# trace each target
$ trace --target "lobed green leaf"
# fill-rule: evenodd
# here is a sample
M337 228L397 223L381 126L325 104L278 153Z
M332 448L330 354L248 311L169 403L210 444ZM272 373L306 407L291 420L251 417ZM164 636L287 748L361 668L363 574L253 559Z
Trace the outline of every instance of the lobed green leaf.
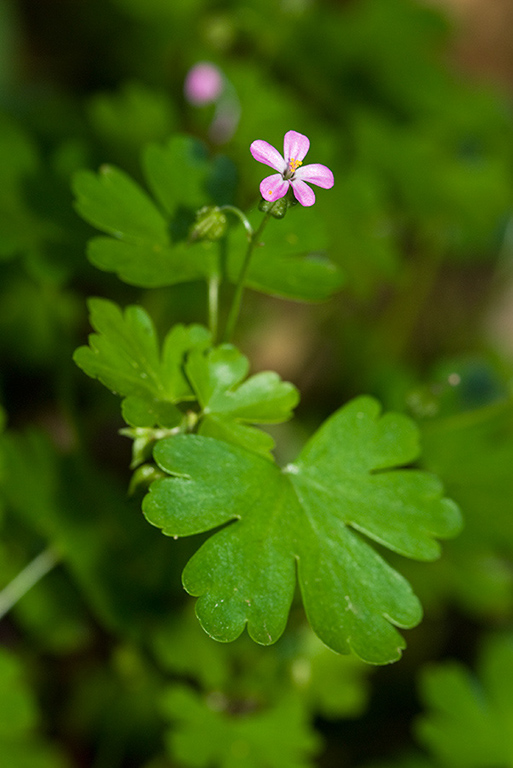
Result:
M176 325L167 334L161 354L155 328L150 317L142 307L133 305L126 308L124 312L114 303L104 299L94 298L89 300L90 322L96 332L89 336L89 345L78 348L74 355L74 360L89 376L99 379L106 387L128 399L124 406L124 414L133 426L153 426L156 422L164 426L171 426L180 420L181 414L172 404L195 398L183 371L183 360L186 352L195 346L204 347L210 343L210 334L204 326L194 325L188 326Z
M143 189L126 174L113 166L103 166L97 174L87 171L76 173L73 182L77 211L86 221L110 236L93 238L88 245L88 257L94 265L103 270L116 272L120 278L129 283L144 287L157 287L206 278L216 267L219 249L209 244L200 243L192 247L186 241L189 228L194 219L195 211L213 197L222 197L226 169L209 160L203 144L189 137L176 135L165 145L149 144L143 158L143 166L149 186L160 205L161 210Z
M261 372L244 381L249 369L249 360L230 344L224 344L208 351L192 350L188 357L185 370L190 383L202 408L202 412L199 433L227 441L265 455L275 445L271 436L250 425L268 423L280 423L292 417L292 410L298 403L299 393L291 383L281 381L280 377L274 372Z
M75 206L79 214L89 223L101 230L123 241L135 244L144 244L151 243L163 246L169 244L169 240L166 221L146 193L127 174L112 166L104 165L97 174L89 171L80 171L74 176L73 189L77 198Z
M415 426L404 416L391 414L380 417L378 404L372 398L360 397L339 410L311 439L295 463L281 470L275 464L235 446L197 435L181 436L158 442L153 455L161 469L173 476L154 482L143 502L143 510L149 522L161 528L166 535L185 536L225 526L204 543L185 568L182 580L187 591L198 597L197 614L206 632L220 641L234 640L247 625L250 636L261 645L275 642L283 632L295 590L296 569L307 616L316 634L332 649L343 654L352 649L361 659L373 663L387 663L398 659L405 642L394 627L412 627L421 620L421 607L407 582L365 541L365 536L407 556L422 559L434 559L440 551L433 538L455 536L461 524L457 506L442 497L442 486L431 474L397 467L414 459L418 451Z

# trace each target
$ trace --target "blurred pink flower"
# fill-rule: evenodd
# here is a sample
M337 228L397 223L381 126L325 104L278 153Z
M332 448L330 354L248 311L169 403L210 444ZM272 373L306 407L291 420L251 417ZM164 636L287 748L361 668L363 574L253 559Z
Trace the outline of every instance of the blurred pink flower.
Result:
M298 202L304 206L312 206L315 202L315 193L306 182L312 183L323 188L328 189L334 185L334 177L332 171L324 165L318 164L311 164L304 166L302 162L308 151L311 142L306 136L290 129L285 135L284 140L284 158L274 147L264 140L256 140L251 144L250 149L252 156L258 161L270 166L279 172L263 179L260 185L260 191L263 199L273 202L285 196L290 186Z
M214 64L207 62L199 62L190 69L186 77L184 85L184 91L186 99L192 104L199 106L206 105L216 101L222 92L224 87L224 79L222 73Z

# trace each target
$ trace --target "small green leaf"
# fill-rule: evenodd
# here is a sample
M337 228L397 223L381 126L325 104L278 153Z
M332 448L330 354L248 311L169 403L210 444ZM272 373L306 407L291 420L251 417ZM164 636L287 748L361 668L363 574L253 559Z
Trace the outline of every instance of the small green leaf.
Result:
M261 372L244 381L249 369L249 360L230 344L224 344L207 352L197 349L189 353L186 365L187 376L202 408L202 415L199 433L227 441L265 455L275 444L269 435L248 424L279 423L289 419L299 399L298 391L291 383L283 382L275 372Z
M340 270L325 256L321 254L307 254L303 256L280 256L270 259L268 254L257 250L250 266L247 282L248 287L264 293L280 297L313 302L325 300L342 287L344 281Z
M268 709L235 716L226 710L229 702L222 697L206 699L185 686L176 686L166 692L163 702L163 712L173 721L173 728L168 733L167 743L170 756L182 765L200 768L215 765L221 768L260 768L265 765L271 768L308 768L311 764L310 759L320 748L320 739L308 725L307 716L300 698L296 696L283 697Z
M180 412L172 404L195 398L182 369L183 359L186 352L196 346L204 347L210 342L210 334L204 327L197 325L188 326L177 325L166 335L161 355L155 329L149 316L142 307L131 305L123 312L116 304L104 299L94 298L89 301L91 326L97 331L89 336L89 346L83 346L75 351L74 360L88 375L99 380L112 391L128 398L123 410L128 422L133 426L153 426L156 422L163 426L174 426L180 419Z
M281 470L274 464L234 446L197 435L182 436L158 442L153 453L160 468L174 477L156 481L143 501L143 510L150 523L162 528L165 535L186 536L226 526L205 542L189 562L182 577L187 592L199 597L196 612L206 632L220 641L235 640L247 624L250 637L264 645L275 642L283 632L295 589L296 567L306 612L314 631L332 649L346 654L351 648L361 659L373 663L387 663L398 659L405 642L393 626L408 628L420 622L422 608L407 582L364 540L366 536L399 553L418 559L436 559L440 549L433 538L454 536L460 528L460 512L450 500L442 498L442 486L434 476L420 471L398 468L416 458L418 451L416 426L403 415L390 414L380 417L378 403L371 398L361 396L336 412L309 441L296 463Z
M426 744L442 764L456 768L493 768L512 764L513 758L513 643L510 636L497 636L488 641L479 663L479 680L459 662L450 662L426 668L420 684L423 697L430 711L418 720L416 729L419 740Z

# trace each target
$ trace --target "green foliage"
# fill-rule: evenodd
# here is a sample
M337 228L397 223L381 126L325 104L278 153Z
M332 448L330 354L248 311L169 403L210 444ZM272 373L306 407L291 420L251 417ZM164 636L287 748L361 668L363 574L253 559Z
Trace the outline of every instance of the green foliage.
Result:
M312 710L328 720L335 720L342 717L356 718L365 711L370 687L365 681L370 669L353 655L338 655L325 646L314 633L305 628L302 634L300 646L297 650L291 665L291 676Z
M511 543L512 539L511 502L513 487L511 468L513 460L513 404L510 397L499 397L487 404L426 423L423 432L423 462L425 467L443 476L449 493L465 511L465 527L459 541L451 542L445 562L440 564L440 588L443 593L449 593L468 611L477 615L508 616L513 604L512 576L509 564L512 554ZM494 511L492 518L483 518L483 508L492 507ZM463 379L460 388L465 385Z
M200 767L215 764L223 768L234 768L241 765L256 768L265 765L272 767L307 768L312 764L307 758L317 751L320 745L318 736L306 727L306 717L299 700L295 697L281 700L266 711L251 713L224 712L226 705L222 697L212 695L209 700L202 699L188 688L173 687L165 696L163 702L164 713L174 722L174 727L167 738L171 754L186 766Z
M291 298L306 301L320 301L325 299L343 286L343 273L325 256L326 240L327 236L320 217L313 211L296 206L282 221L274 221L269 224L262 238L262 245L255 250L247 277L247 285L255 290L286 298ZM240 273L244 251L243 233L239 228L233 234L227 266L227 276L235 283ZM254 214L249 220L256 221Z
M123 84L119 90L113 93L95 93L88 104L90 119L93 127L102 139L113 149L121 144L124 149L135 151L143 144L151 141L164 140L175 128L175 118L171 101L163 91L154 90L137 81L130 81Z
M263 652L261 647L254 644L247 635L243 635L236 641L227 645L215 643L201 630L193 612L189 609L178 618L172 619L155 631L153 645L155 654L166 670L193 680L207 695L213 691L221 691L229 702L236 704L245 698L260 706L273 701L278 697L288 696L291 690L301 699L308 710L329 719L358 716L365 710L369 692L367 681L371 668L352 655L339 655L328 649L306 625L291 629L287 640Z
M365 764L365 768L439 768L434 763L425 757L412 752L410 755L409 751L407 754L398 758L390 760L373 762Z
M281 471L277 466L213 439L185 435L158 442L153 453L160 468L174 477L155 482L142 505L147 519L168 535L184 537L239 519L210 538L188 564L182 578L188 592L200 597L196 611L207 633L221 641L236 639L247 624L250 636L263 645L275 642L283 632L295 587L295 560L306 613L316 633L330 647L344 654L351 648L360 658L373 663L386 663L399 658L404 642L393 626L412 627L421 619L420 607L408 584L361 538L362 534L406 556L424 560L435 559L440 552L434 536L444 537L456 534L460 526L459 512L452 502L441 498L441 485L434 477L415 470L395 469L417 457L417 431L405 416L390 414L380 417L378 404L370 398L359 398L338 411L310 440L296 461Z
M0 115L0 143L1 191L0 203L3 212L0 233L0 259L6 259L32 248L45 224L37 220L28 207L22 193L24 178L37 172L39 161L36 150L30 136L5 115Z
M165 146L149 145L143 157L143 168L148 185L161 207L162 213L143 190L129 176L114 167L104 166L97 175L87 171L77 173L74 180L77 212L88 222L112 236L93 238L88 244L88 255L93 264L103 270L116 272L121 279L131 284L146 287L156 287L208 278L223 271L223 245L198 240L193 245L188 239L189 231L195 220L195 212L207 203L221 204L230 203L232 184L231 174L222 158L209 159L202 144L188 137L173 137ZM321 253L325 245L322 224L313 216L300 240L296 232L302 223L296 220L281 230L270 228L263 247L257 249L247 280L249 286L262 292L307 301L318 301L326 298L340 287L342 280L339 270ZM244 256L246 235L239 226L234 234L225 274L234 283L238 281Z
M105 477L78 457L66 458L59 455L43 431L33 429L24 433L7 432L0 441L0 455L4 464L4 481L0 489L1 494L24 536L31 534L39 547L42 541L51 544L73 576L73 581L88 608L102 624L132 636L140 634L144 625L162 612L162 604L168 599L169 588L161 578L165 571L171 580L178 580L176 565L169 559L167 547L142 519L138 509L128 506L123 489L116 483L109 483ZM56 610L62 628L69 625L69 614ZM80 620L80 609L74 621Z
M206 352L197 348L188 355L185 371L201 408L199 434L217 438L265 455L274 445L274 441L270 435L247 424L279 423L291 418L293 409L299 400L298 392L292 384L280 380L278 374L269 371L256 374L245 381L249 367L249 360L231 345L225 344Z
M220 438L265 455L275 444L271 436L249 425L257 423L279 423L290 418L299 395L293 384L282 382L275 372L262 372L247 379L249 360L230 344L208 349L212 337L207 329L198 325L188 326L176 325L166 334L160 354L155 328L149 316L142 307L130 306L123 313L118 306L104 299L91 299L89 303L91 314L91 323L97 332L90 335L89 344L78 349L74 356L75 362L90 376L98 379L111 390L125 397L122 407L124 417L131 426L138 428L157 426L171 428L179 426L185 415L175 404L195 400L199 403L199 433Z
M453 28L434 5L413 0L246 0L219 4L198 0L65 0L43 3L0 2L0 399L2 406L0 445L0 607L41 554L50 553L57 565L1 618L0 761L16 768L169 768L173 766L331 766L387 768L496 768L511 764L511 647L509 637L491 638L473 672L465 666L491 628L510 628L513 604L511 321L489 322L511 280L512 121L506 93L454 71ZM314 207L261 205L257 185L269 171L250 157L250 142L263 138L281 150L285 130L305 132L312 144L305 163L324 163L334 171L334 189L318 191ZM214 62L226 85L219 102L201 108L188 102L183 87L188 69L200 60ZM405 643L398 631L420 621L419 596L426 615L401 663L376 671L347 649L376 664L397 659ZM436 477L463 512L466 526L438 560L438 539L455 534L460 518ZM408 735L419 707L413 684L420 674L425 709L415 730L428 755ZM232 318L239 281L245 285L239 323ZM142 492L148 518L178 540L166 538L141 515ZM406 411L419 422L421 442L411 420L385 411ZM83 372L120 396L123 430L116 399ZM88 344L85 306L89 295L91 334ZM225 141L212 123L226 124Z
M511 764L513 757L513 645L510 635L490 637L484 648L478 666L478 678L459 662L447 662L425 670L421 682L421 690L428 712L419 719L416 728L419 740L426 744L441 764L457 768L485 768Z
M75 176L74 189L77 199L76 208L84 219L113 237L94 238L90 241L88 255L94 265L108 271L115 271L121 279L132 284L147 287L157 287L206 277L212 270L212 257L201 243L192 248L183 242L192 221L194 208L189 208L192 199L199 205L206 202L203 189L209 168L202 145L187 137L179 137L169 142L166 152L150 146L146 155L146 168L149 184L166 211L175 216L173 229L147 194L128 176L116 168L104 166L97 175L90 172L80 172ZM186 196L184 213L175 209L182 185ZM183 156L177 168L172 164L178 154L181 158L181 152Z
M14 768L66 768L69 764L56 748L44 741L38 733L40 721L36 700L26 681L22 663L8 649L0 649L0 678L2 682L0 689L0 746L3 761Z
M209 344L211 334L200 325L187 327L178 324L167 334L160 352L155 328L151 319L142 307L130 306L123 313L118 306L109 301L101 299L90 299L91 325L98 332L89 336L89 346L79 347L74 356L75 362L89 375L100 380L105 386L126 398L123 403L124 415L129 424L138 427L152 427L156 423L160 426L175 427L183 416L174 404L186 400L194 399L194 394L183 372L183 362L185 353L196 347L203 348Z

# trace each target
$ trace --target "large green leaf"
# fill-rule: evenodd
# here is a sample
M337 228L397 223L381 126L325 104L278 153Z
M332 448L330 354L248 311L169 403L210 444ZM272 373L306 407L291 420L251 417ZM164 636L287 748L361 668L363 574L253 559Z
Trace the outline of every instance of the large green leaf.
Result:
M351 649L366 662L385 663L398 659L405 642L394 627L412 627L421 619L421 607L407 582L366 542L365 537L409 557L430 561L439 555L439 546L433 538L455 535L461 526L458 508L442 495L441 483L431 474L401 467L418 456L417 431L412 422L402 415L388 414L380 417L378 402L362 396L339 410L313 435L296 462L282 469L261 457L217 440L196 435L182 436L158 442L153 453L162 470L174 476L154 482L142 505L147 519L170 536L187 536L221 526L226 526L206 541L189 562L182 577L187 592L200 597L196 611L205 630L218 641L233 641L247 625L252 638L263 645L275 642L283 632L294 593L297 572L306 612L312 627L326 645L343 654Z
M166 336L160 353L156 331L150 317L143 308L135 305L127 307L124 312L115 304L105 299L94 298L89 300L91 326L97 331L89 336L89 346L83 346L75 351L74 360L89 376L99 379L106 387L127 398L124 404L124 415L132 426L153 426L156 422L163 426L172 426L180 422L181 414L174 404L180 401L194 399L194 395L184 374L182 366L185 353L197 345L201 348L210 343L210 335L207 329L199 325L184 326L180 324L173 327Z
M200 434L218 438L266 455L275 444L271 436L250 425L268 423L280 423L291 418L293 409L298 403L299 393L291 383L283 382L276 373L267 371L256 374L245 381L249 368L249 360L229 343L207 351L196 349L189 354L186 365L187 376L202 408L202 416L199 430Z

